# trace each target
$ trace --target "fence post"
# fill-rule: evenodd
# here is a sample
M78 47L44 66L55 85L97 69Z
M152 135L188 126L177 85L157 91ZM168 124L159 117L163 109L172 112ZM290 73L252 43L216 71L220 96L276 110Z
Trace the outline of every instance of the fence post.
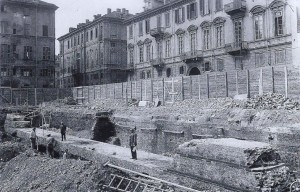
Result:
M165 85L164 78L162 79L162 83L163 97L163 101L162 102L164 106L165 104Z
M238 80L238 71L236 71L236 95L239 95Z
M229 73L225 72L225 93L226 95L224 96L228 97L229 96L228 85L228 74Z
M133 96L133 90L132 87L133 89L132 82L132 81L130 81L130 96L132 100Z
M209 76L207 73L206 77L207 83L207 97L210 98L210 94L209 83Z
M122 98L120 99L124 99L124 86L123 88L124 84L123 82L121 83L122 89Z
M263 88L263 71L264 70L260 69L260 73L259 84L259 95L263 95L263 91L264 93Z
M275 84L274 71L274 67L270 68L272 69L271 74L272 72L272 93L275 93Z
M198 87L199 91L198 92L199 100L201 100L201 78L200 77L202 76L198 75L198 83L199 81Z
M143 91L142 93L143 89L142 91L143 80L140 80L140 98L142 102L143 98Z
M128 97L127 92L128 94L128 88L127 90L128 86L128 81L126 84L125 94L125 98L126 106L128 106Z
M288 96L288 73L286 65L284 68L285 76L285 95L287 99Z
M246 71L247 75L246 74L247 78L247 98L250 98L250 76L249 78L250 74L249 76L249 70Z
M153 94L154 96L153 91L153 80L151 78L150 82L151 96L151 102L153 102L153 96L154 98Z
M192 100L193 99L193 95L192 86L192 76L188 76L190 77L189 80L190 96Z
M181 99L183 102L184 98L184 78L182 75L181 80Z
M96 98L96 96L95 85L93 85L94 97L94 101Z

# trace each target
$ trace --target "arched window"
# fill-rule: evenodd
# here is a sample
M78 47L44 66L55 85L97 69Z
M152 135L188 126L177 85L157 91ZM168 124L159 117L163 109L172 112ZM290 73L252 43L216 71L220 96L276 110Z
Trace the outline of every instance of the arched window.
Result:
M196 67L195 67L191 69L189 73L189 76L198 75L200 75L200 70Z
M166 76L169 77L170 77L172 72L171 69L172 68L167 68L166 72Z

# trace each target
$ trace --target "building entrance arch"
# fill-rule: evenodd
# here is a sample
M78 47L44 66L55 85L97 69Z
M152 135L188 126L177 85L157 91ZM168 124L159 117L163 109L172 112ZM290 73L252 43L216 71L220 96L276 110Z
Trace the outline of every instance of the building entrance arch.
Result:
M200 70L196 67L192 67L194 68L190 69L189 74L189 76L200 75Z

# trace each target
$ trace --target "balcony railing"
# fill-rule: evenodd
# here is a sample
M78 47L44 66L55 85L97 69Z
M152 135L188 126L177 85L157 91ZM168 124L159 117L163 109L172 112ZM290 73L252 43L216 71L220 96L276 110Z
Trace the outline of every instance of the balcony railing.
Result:
M247 53L249 48L248 43L249 42L243 41L241 42L237 42L229 44L226 44L225 46L226 52L232 55L238 55L245 54Z
M157 27L159 28L155 28L150 30L150 34L151 36L156 38L159 37L163 36L165 32L165 28L163 27Z
M192 62L200 60L203 58L203 51L199 50L195 50L197 51L193 51L187 52L181 55L181 60L187 63L190 62Z
M246 2L243 0L233 0L233 2L229 3L224 5L224 9L227 14L233 16L231 15L241 14L245 14L246 10Z
M151 65L154 67L164 67L162 66L166 63L165 62L163 58L158 58L156 59L150 60Z

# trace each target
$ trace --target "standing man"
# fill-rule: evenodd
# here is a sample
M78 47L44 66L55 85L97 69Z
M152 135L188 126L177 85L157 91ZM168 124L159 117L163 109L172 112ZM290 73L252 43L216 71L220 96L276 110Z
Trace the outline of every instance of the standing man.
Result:
M37 139L36 132L36 128L33 128L30 135L31 144L31 148L34 149L36 149L36 137Z
M47 143L47 153L49 157L54 158L54 150L55 140L52 136L51 138L51 134L48 134L47 137L46 141Z
M66 127L62 121L60 127L62 141L65 140L66 140Z
M129 143L131 149L132 159L138 160L137 159L137 154L136 150L137 142L137 135L135 131L136 130L136 126L133 130L132 128L131 131Z

